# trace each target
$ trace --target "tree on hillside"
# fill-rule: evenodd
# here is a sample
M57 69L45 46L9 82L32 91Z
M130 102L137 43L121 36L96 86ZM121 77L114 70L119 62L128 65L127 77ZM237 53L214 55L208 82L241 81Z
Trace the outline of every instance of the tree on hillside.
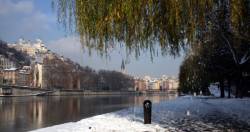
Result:
M96 71L89 67L80 67L80 73L81 83L81 87L85 90L97 90L98 88L98 75Z
M0 55L4 55L3 56L18 64L18 66L29 65L30 63L30 59L29 61L28 55L25 54L20 52L13 48L8 47L7 43L1 40L0 41Z
M103 80L102 88L103 90L120 91L127 91L129 88L133 88L134 87L133 84L134 81L133 78L127 75L120 72L114 71L100 70L98 73L99 78L102 78Z

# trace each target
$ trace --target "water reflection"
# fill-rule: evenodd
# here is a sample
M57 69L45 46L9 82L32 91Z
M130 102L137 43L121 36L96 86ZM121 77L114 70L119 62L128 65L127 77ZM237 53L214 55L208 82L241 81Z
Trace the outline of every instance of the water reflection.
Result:
M142 105L142 102L146 99L150 99L153 103L157 103L174 97L164 95L162 96L84 96L62 96L40 97L30 97L4 98L0 98L0 130L6 132L26 131L44 127L50 126L67 122L77 121L81 119L96 115L114 111L129 107L134 106Z

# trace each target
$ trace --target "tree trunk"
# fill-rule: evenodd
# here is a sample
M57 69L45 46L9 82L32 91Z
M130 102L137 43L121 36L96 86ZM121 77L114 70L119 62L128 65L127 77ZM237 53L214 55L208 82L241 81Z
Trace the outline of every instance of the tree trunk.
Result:
M220 82L220 93L221 91L220 97L223 98L225 97L224 88L224 81L222 79Z
M242 88L242 79L241 75L238 75L237 78L238 82L237 80L236 94L236 98L240 97L241 96Z
M227 34L228 32L229 34L232 33L231 17L231 0L222 0L221 7L223 11L223 15L224 19L222 23L221 22L222 26L222 30Z
M208 90L209 92L208 87L204 87L202 90L202 94L205 95L209 95L208 92L209 94Z
M240 98L243 98L244 97L245 89L245 85L244 80L245 79L241 78L241 82L240 93Z
M238 98L239 93L240 81L241 80L238 80L236 86L237 84L236 89L235 98Z
M231 79L228 79L228 98L231 98Z

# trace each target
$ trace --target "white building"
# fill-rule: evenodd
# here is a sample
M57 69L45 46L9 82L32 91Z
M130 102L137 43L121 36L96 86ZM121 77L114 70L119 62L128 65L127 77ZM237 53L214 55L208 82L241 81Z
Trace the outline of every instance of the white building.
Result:
M34 73L33 77L34 76L33 82L33 86L36 87L42 88L44 84L43 83L43 65L39 63L37 63L36 65L35 63L34 70L33 75Z
M31 57L35 57L37 54L44 53L48 52L48 50L45 46L43 42L39 39L36 39L36 41L32 43L31 41L27 41L23 39L19 39L18 42L17 42L13 44L8 44L9 47L14 48L18 51L25 53Z
M5 69L16 68L16 63L15 63L9 59L5 57L2 55L0 55L0 70L3 69L1 70Z
M149 76L145 76L141 79L143 80L145 84L144 84L145 86L145 90L165 90L163 91L172 90L177 90L179 86L179 83L178 79L173 78L175 77L170 77L166 75L164 75L160 78L153 78Z
M156 79L155 80L151 80L149 83L149 87L148 90L160 90L160 81Z
M37 39L36 40L36 41L33 46L33 48L35 48L37 53L44 53L48 52L48 49L47 49L42 41L43 40Z

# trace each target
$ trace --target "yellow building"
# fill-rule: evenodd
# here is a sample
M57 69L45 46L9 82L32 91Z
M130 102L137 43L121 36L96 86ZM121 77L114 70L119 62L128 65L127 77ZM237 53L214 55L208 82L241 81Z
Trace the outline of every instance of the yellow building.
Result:
M146 81L142 79L134 79L134 84L136 92L137 91L143 91L147 90L146 85Z

